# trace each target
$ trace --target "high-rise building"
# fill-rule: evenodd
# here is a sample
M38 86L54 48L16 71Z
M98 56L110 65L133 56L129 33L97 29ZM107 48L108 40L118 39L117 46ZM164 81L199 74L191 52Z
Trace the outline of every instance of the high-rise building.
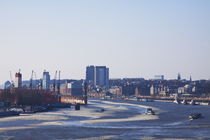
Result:
M49 72L44 71L43 74L43 78L42 83L43 89L48 90L50 89L50 76Z
M102 87L108 88L109 84L109 68L106 68L106 66L96 66L96 85Z
M86 80L90 85L90 83L94 85L94 86L98 86L106 88L108 88L109 84L109 68L106 68L106 66L90 66L86 67Z
M96 85L96 81L95 68L94 66L87 66L86 69L86 80L87 82L92 84L95 85Z
M22 85L22 74L19 72L15 74L15 85L14 83L15 88L20 88Z

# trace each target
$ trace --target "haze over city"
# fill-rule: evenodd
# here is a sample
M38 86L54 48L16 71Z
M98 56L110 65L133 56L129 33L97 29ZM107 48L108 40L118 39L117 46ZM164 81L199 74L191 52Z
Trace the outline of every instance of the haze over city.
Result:
M23 79L29 79L32 70L36 71L37 77L41 77L42 73L45 69L53 74L56 70L61 70L61 78L81 79L85 77L85 67L89 65L107 65L110 69L110 78L138 77L151 78L158 74L163 74L168 79L177 77L177 73L181 73L182 77L189 79L190 75L195 79L210 79L210 66L208 60L210 60L210 1L206 0L181 0L171 1L161 0L157 1L153 0L149 1L135 0L130 1L118 0L99 1L95 0L83 1L79 0L75 1L54 1L50 0L42 1L41 0L31 1L22 0L18 1L4 1L0 0L0 15L1 19L0 26L0 47L1 53L0 57L1 61L1 72L0 84L10 79L10 70L15 74L20 68L23 75Z

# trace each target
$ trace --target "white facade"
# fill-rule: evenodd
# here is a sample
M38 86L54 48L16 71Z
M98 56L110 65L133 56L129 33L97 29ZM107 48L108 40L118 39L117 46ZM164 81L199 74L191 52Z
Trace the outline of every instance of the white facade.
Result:
M22 84L22 75L19 71L19 73L16 73L15 77L15 81L14 86L16 88L21 88Z

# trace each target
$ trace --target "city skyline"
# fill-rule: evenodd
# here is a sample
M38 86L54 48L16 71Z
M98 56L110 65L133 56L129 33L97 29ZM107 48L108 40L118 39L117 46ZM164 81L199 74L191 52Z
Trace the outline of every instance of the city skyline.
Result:
M27 1L23 0L16 2L0 0L0 14L1 18L0 27L0 47L1 53L0 57L1 61L0 80L1 84L10 79L10 70L14 76L20 67L23 76L23 80L29 80L33 69L37 73L37 77L42 77L42 73L46 68L53 78L55 70L61 70L61 78L78 79L85 79L85 70L86 66L91 65L106 66L110 68L110 78L129 78L142 77L148 79L152 78L156 75L164 75L166 79L175 79L180 72L183 79L189 79L191 75L193 80L206 79L210 79L210 65L208 64L210 48L210 1L206 0L188 0L168 1L164 0L156 1L135 1L137 0L129 1L98 1L94 0L86 1L42 1Z
M55 78L55 74L58 81L58 70L51 72L53 71L48 71L44 70L40 73L37 74L33 69L28 78L28 75L24 77L24 73L21 72L21 69L19 69L19 71L14 73L14 75L10 70L9 74L10 72L9 78L5 81L4 82L10 81L11 83L11 79L14 83L17 74L21 74L22 80L25 81L30 81L32 77L32 80L44 80L46 83L46 74L48 78L48 80L54 80ZM205 80L210 80L210 79L192 79L192 75L191 75L188 77L183 77L181 73L177 73L177 75L175 77L169 78L164 75L154 75L148 78L144 77L112 77L108 79L127 79L125 78L131 79L142 78L146 80L186 80L190 81ZM62 77L59 79L64 80L87 80L87 67L95 67L94 68L96 72L96 70L97 66L99 68L106 68L106 66L99 66L90 65L86 66L85 75L85 77L76 78L66 77ZM96 73L94 77L95 79L95 83L96 81ZM107 66L107 68L109 72L109 68ZM0 84L4 84L2 83L0 83ZM38 74L38 78L37 76Z

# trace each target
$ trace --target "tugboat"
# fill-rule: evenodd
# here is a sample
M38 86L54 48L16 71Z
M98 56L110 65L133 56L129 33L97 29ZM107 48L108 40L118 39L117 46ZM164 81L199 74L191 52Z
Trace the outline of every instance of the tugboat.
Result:
M189 116L189 120L193 120L198 119L202 117L201 113L194 113Z
M147 108L145 112L146 115L155 115L155 112L151 109L153 108Z

